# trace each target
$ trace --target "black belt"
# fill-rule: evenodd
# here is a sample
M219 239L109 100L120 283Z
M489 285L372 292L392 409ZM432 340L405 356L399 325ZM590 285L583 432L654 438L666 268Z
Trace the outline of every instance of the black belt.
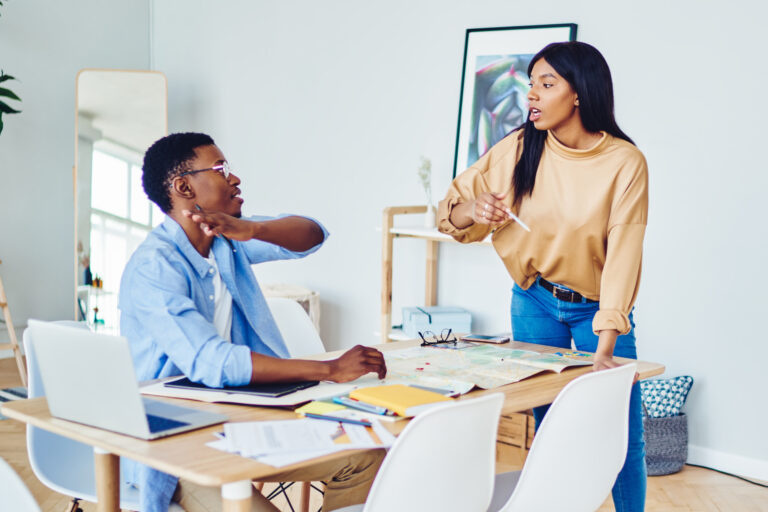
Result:
M556 299L573 303L580 303L584 302L591 303L600 302L590 299L589 299L576 292L559 287L543 278L539 277L539 282L543 288L549 291Z

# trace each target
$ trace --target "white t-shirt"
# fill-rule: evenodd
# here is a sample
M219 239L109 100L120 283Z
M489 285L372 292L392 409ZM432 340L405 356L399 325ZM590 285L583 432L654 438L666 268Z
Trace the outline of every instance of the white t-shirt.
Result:
M226 340L231 342L232 313L232 297L225 284L222 280L220 276L219 270L212 252L206 260L207 260L214 270L213 276L214 298L214 317L213 322L216 329L220 336Z

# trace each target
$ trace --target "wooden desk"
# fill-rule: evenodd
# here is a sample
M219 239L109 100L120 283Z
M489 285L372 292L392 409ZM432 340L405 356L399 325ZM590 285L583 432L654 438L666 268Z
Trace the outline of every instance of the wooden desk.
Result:
M281 472L348 455L345 451L282 468L275 468L244 457L207 447L206 443L214 440L213 434L222 430L221 425L211 427L152 441L147 441L51 417L45 397L4 403L1 412L9 417L93 446L95 453L98 502L98 511L119 511L119 471L118 456L123 456L143 463L164 472L184 478L200 485L221 487L225 511L250 511L251 480L262 480ZM560 374L547 372L516 383L492 390L471 392L468 396L499 392L505 393L504 413L515 412L552 402L561 389L574 378L590 371L589 367L567 369ZM227 415L232 422L245 421L291 419L297 416L292 411L246 406L208 403L167 399L172 402ZM639 361L638 369L641 379L660 374L664 371L663 365ZM556 348L513 342L504 347L554 352ZM380 347L384 351L417 345L417 340L389 343ZM396 433L404 428L405 420L388 427Z

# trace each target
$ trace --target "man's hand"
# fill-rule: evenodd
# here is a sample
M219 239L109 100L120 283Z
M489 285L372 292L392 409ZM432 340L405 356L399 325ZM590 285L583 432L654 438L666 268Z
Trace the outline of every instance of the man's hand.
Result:
M208 236L215 237L213 236L222 235L233 240L244 241L251 240L254 235L254 221L241 219L219 212L213 212L209 213L201 210L194 211L188 210L182 210L182 214L199 225L202 231Z
M327 379L336 382L346 382L351 381L368 373L373 372L377 373L379 378L382 379L386 376L386 365L382 353L374 348L357 345L345 353L337 359L328 362L330 369L330 374Z

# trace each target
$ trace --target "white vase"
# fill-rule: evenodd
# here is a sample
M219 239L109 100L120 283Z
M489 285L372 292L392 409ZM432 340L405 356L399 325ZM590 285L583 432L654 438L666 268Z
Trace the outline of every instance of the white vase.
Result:
M427 205L427 210L424 219L424 223L425 227L430 228L434 228L436 225L436 211L435 207L431 205Z

